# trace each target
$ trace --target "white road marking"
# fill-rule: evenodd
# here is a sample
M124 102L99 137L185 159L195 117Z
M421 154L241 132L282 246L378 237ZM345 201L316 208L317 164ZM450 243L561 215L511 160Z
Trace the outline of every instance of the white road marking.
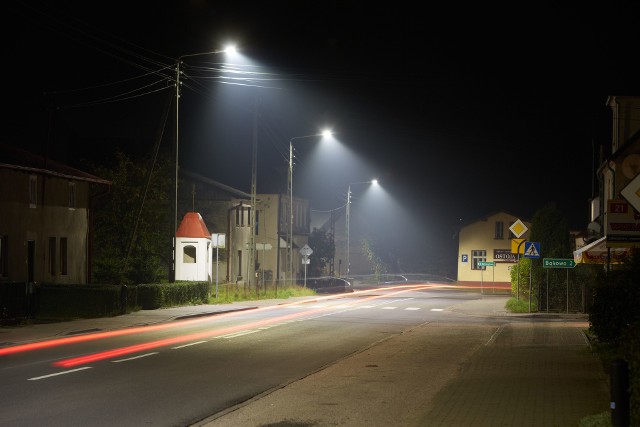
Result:
M172 349L180 349L186 347L187 347L204 343L208 342L206 341L197 341L199 342L188 343L190 344L185 344L180 346L172 347Z
M87 369L91 369L91 367L84 367L76 369L55 373L38 377L29 378L28 380L31 381L39 380L48 378L60 375L63 375L83 370Z
M408 311L415 310L420 310L420 308L418 307L408 307L406 308L404 309L406 310L410 310Z
M435 308L431 309L431 311L435 311L440 312L445 310L443 309L438 308Z
M112 361L112 363L118 363L122 362L129 361L146 357L151 356L156 354L160 354L157 352L151 352L153 353L149 353L132 357L130 358L115 360Z

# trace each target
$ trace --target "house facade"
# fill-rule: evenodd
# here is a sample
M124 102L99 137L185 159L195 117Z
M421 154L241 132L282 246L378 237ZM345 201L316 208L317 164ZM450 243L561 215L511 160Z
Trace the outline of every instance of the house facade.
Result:
M599 184L598 195L590 201L590 216L587 231L576 240L576 249L574 253L574 262L581 263L602 264L608 268L612 268L623 261L631 249L640 247L640 97L632 96L609 96L606 103L612 109L612 139L606 157L602 158L597 173Z
M473 222L461 228L459 234L459 242L457 266L457 280L459 285L472 287L485 292L489 292L507 289L511 290L511 269L517 268L519 258L523 252L523 247L515 247L513 240L517 237L511 232L510 227L519 220L524 224L526 228L530 229L531 225L529 221L523 220L512 214L505 212L498 212ZM519 237L528 241L529 230ZM494 265L484 266L480 262L492 262Z
M0 143L0 193L2 197L0 201L0 281L34 283L39 282L81 284L89 283L91 279L90 263L92 227L92 201L109 190L110 182L54 161Z

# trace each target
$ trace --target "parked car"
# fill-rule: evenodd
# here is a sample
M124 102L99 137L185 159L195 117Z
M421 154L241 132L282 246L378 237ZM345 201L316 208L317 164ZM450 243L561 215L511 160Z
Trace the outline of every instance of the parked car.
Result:
M323 277L307 279L307 287L314 290L318 293L342 293L353 292L353 287L350 281L343 278L327 276L328 277Z

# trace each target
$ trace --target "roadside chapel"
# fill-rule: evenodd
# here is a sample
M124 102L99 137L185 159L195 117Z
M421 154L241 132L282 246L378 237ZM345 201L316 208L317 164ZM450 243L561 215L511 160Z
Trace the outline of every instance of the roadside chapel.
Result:
M211 281L212 259L211 236L200 214L196 212L188 212L185 215L176 232L176 280L201 281Z

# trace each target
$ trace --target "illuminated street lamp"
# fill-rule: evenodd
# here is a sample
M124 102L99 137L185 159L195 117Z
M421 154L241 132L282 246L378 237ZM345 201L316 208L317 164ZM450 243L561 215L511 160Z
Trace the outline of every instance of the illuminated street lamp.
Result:
M172 255L173 259L172 268L171 281L175 281L177 249L176 233L178 226L178 195L179 147L179 105L181 81L181 66L184 58L189 57L208 55L213 55L221 53L231 53L235 51L235 47L229 46L224 49L220 50L182 55L178 59L176 63L175 94L176 102L175 115L175 194L173 240L173 250Z
M293 249L293 192L292 188L293 180L293 142L296 140L320 136L329 137L333 134L330 130L326 130L321 133L292 137L289 142L289 162L288 185L288 190L290 201L290 215L289 228L287 234L287 240L289 245L288 250L289 278L290 276L293 285L293 257L292 253Z
M368 184L377 185L377 178L370 181L356 182L348 184L347 200L346 209L346 260L347 278L350 273L350 215L351 193L351 186L359 184Z

